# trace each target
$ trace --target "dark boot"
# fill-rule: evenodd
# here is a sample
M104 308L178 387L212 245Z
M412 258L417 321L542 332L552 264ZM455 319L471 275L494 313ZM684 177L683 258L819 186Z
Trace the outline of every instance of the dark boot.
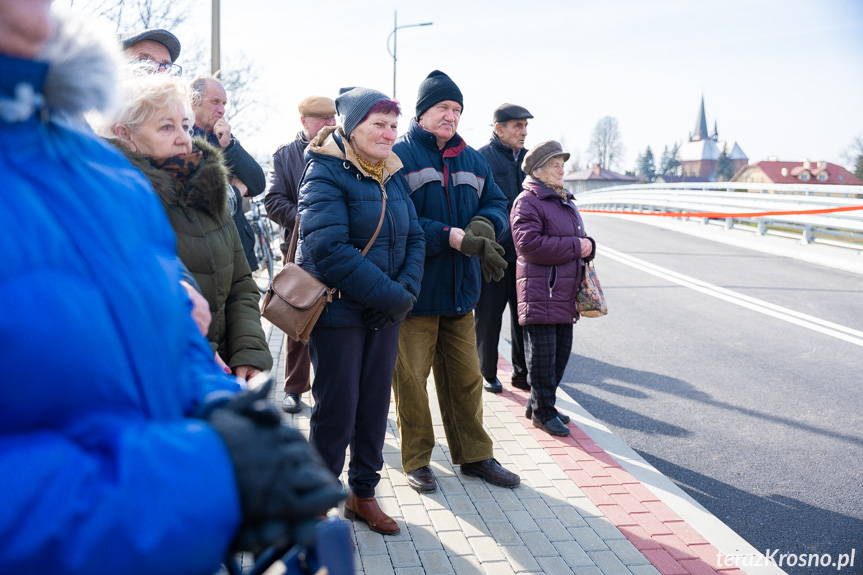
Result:
M359 520L367 523L371 530L384 535L395 535L400 532L400 528L395 520L385 514L380 508L374 497L364 498L356 497L352 491L349 491L345 504L344 517L350 520Z
M563 413L558 411L557 413L557 417L563 424L567 424L572 420L569 416ZM525 417L528 419L532 419L533 412L531 407L527 405L525 412Z
M570 429L565 425L561 421L558 417L553 417L547 421L541 423L536 417L532 417L532 421L533 425L551 435L558 436L568 436L570 433Z

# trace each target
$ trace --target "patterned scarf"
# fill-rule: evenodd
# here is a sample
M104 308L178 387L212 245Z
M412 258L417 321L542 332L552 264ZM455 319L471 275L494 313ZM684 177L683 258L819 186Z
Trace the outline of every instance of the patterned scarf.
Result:
M190 154L184 155L173 156L161 161L150 158L148 158L149 163L154 167L169 174L173 178L175 188L178 193L182 193L190 176L197 171L201 163L203 155L202 151L198 149L194 149Z
M370 174L377 181L381 184L383 184L383 173L385 162L385 160L381 160L376 163L372 163L363 158L360 154L356 153L356 149L354 147L354 151L357 161L360 165L360 167Z
M567 192L566 188L557 186L548 185L548 187L554 191L565 201L568 199Z

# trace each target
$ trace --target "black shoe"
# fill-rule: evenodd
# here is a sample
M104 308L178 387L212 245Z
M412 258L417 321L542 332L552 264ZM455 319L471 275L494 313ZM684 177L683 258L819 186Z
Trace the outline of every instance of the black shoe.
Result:
M567 424L572 420L569 416L563 413L558 411L557 413L557 417L563 424ZM531 406L527 406L525 412L525 417L528 419L532 419L532 414L533 414Z
M411 488L420 493L432 493L436 491L436 481L434 475L429 466L423 466L406 474L408 484Z
M530 386L525 379L512 379L511 384L514 388L522 390L530 390Z
M300 394L294 393L287 393L282 403L282 408L285 412L294 414L299 413L302 409L302 404L300 400Z
M493 393L497 394L502 392L503 388L501 382L496 377L493 379L484 379L483 386L484 390Z
M533 425L551 435L564 437L570 435L570 429L565 425L561 421L558 417L554 417L545 422L541 422L534 417L532 419Z
M465 475L479 477L485 481L494 485L507 488L514 488L520 484L520 477L516 474L509 471L502 467L498 461L492 458L476 462L461 464L461 472Z

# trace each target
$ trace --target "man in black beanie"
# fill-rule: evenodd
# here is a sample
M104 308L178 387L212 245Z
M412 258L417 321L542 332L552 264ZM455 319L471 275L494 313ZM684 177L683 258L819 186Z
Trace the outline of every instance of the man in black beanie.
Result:
M435 441L426 382L433 366L435 385L453 464L460 464L462 474L479 477L492 484L513 489L521 482L519 476L503 468L493 457L493 444L482 424L482 377L479 370L473 314L482 281L500 280L507 265L499 242L510 234L505 196L494 182L487 160L456 134L464 99L457 85L445 73L435 70L419 85L415 117L407 133L392 148L403 164L426 243L424 274L419 296L410 315L401 325L393 386L401 448L402 465L410 486L421 494L436 491L436 482L429 466Z
M504 258L508 264L501 282L483 282L480 298L475 309L477 344L484 390L494 393L501 393L502 385L497 376L498 348L504 308L509 304L511 333L511 362L513 367L512 386L521 389L529 389L524 349L523 330L518 321L515 268L517 256L511 236L501 242L505 251ZM520 167L527 152L524 146L528 122L533 117L528 110L518 105L506 103L496 109L493 116L493 131L490 142L479 149L490 165L495 181L507 198L507 211L511 212L514 200L521 192L525 174Z

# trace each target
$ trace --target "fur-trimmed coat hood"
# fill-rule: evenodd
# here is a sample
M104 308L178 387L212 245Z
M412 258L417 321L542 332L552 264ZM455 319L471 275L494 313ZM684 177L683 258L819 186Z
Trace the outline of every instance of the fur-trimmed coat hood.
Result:
M111 140L111 143L121 150L133 165L145 174L166 207L184 207L201 210L218 219L224 217L228 203L228 172L224 164L221 151L209 144L203 138L195 138L192 145L203 152L201 163L197 170L190 176L183 193L178 193L173 179L170 174L153 166L144 154L128 151L119 140Z

